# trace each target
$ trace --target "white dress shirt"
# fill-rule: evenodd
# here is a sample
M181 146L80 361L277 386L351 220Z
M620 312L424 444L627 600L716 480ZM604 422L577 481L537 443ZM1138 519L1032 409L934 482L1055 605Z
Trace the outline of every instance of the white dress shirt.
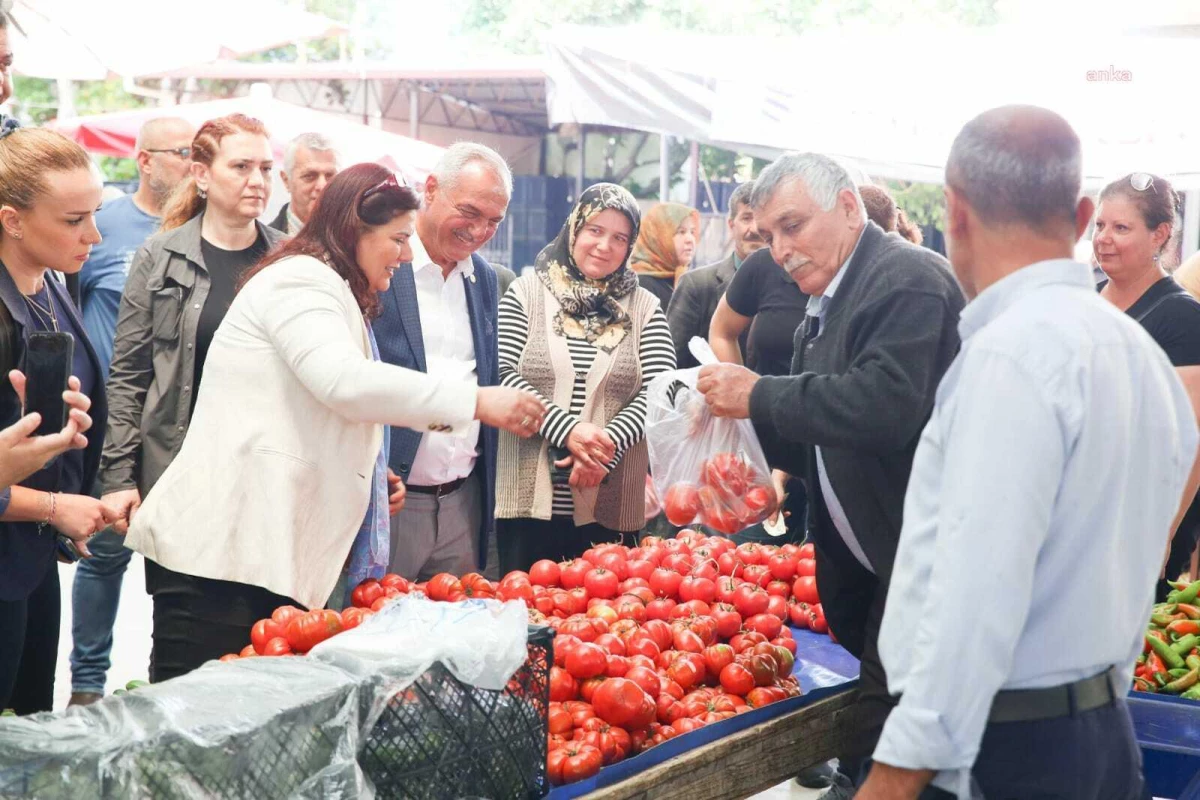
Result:
M916 451L879 644L891 694L902 696L885 725L873 759L899 768L940 770L935 785L969 798L970 776L995 694L1000 690L1054 687L1093 676L1114 667L1127 676L1139 654L1169 534L1198 445L1195 416L1187 394L1164 353L1138 324L1097 295L1089 267L1065 259L1031 264L988 288L964 309L959 326L963 347L938 388L935 406Z
M412 262L428 375L440 378L478 382L475 352L465 282L474 280L474 264L470 258L460 261L447 277L443 277L442 268L433 262L417 236L413 235L410 240L413 252ZM453 433L423 432L407 482L417 486L436 486L470 476L478 454L480 423L474 422Z
M874 570L854 533L844 509L828 478L822 455L822 447L815 447L819 481L823 499L833 524L850 551L863 567L874 574ZM805 315L817 318L819 324L823 324L826 312L845 274L846 268L856 253L865 231L865 226L851 253L840 267L823 294L819 296L810 296Z

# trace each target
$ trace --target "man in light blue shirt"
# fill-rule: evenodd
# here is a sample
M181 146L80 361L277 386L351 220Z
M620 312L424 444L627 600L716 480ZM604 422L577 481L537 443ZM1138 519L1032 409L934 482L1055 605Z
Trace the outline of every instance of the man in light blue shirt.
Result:
M1004 107L984 113L966 125L952 147L946 171L948 255L970 301L960 317L962 349L939 386L935 407L918 446L904 506L904 521L878 644L890 692L900 700L883 729L860 800L938 796L938 788L959 797L1140 798L1143 791L1140 758L1123 698L1143 636L1172 523L1197 450L1197 427L1188 396L1165 355L1139 326L1097 296L1088 266L1071 261L1073 245L1092 217L1093 202L1081 196L1080 141L1063 118L1034 107ZM1080 614L1087 616L1086 634L1080 635Z
M172 192L190 172L190 150L196 127L179 117L157 117L146 122L139 131L135 154L141 183L134 194L106 202L95 218L104 241L94 247L80 274L83 320L87 334L97 353L105 382L110 369L119 306L131 261L146 239L159 229L161 212ZM123 538L108 528L88 543L93 557L79 562L74 579L72 601L72 705L87 705L103 698L122 581L133 551L124 547Z

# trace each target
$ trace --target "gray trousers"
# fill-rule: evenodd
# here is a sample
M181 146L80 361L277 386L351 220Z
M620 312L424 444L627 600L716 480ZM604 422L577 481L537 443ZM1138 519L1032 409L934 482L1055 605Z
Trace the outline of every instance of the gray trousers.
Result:
M441 497L409 491L403 509L391 519L391 550L389 570L409 580L424 581L441 572L448 572L457 576L477 570L476 540L482 521L482 489L477 471L455 491Z

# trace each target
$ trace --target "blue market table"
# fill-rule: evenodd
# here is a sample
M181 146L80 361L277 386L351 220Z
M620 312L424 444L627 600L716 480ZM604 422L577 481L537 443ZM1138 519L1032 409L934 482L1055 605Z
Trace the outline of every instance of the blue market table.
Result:
M594 778L554 789L548 799L563 800L570 798L640 798L660 800L730 797L744 797L788 780L802 769L829 760L857 735L862 726L855 701L859 665L856 659L824 635L793 629L798 648L794 670L804 694L766 706L676 737L637 756L605 768Z

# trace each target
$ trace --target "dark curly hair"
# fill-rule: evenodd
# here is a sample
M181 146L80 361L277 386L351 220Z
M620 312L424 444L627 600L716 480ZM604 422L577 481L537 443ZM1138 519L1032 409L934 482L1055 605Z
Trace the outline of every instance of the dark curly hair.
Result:
M244 274L239 285L239 290L256 274L274 263L292 256L305 255L324 261L348 283L362 312L369 318L377 316L380 310L380 299L356 261L357 240L369 229L389 223L399 215L417 210L420 204L418 195L408 186L392 185L383 186L394 173L375 163L362 163L350 167L338 173L329 183L307 222L294 237L270 253Z

